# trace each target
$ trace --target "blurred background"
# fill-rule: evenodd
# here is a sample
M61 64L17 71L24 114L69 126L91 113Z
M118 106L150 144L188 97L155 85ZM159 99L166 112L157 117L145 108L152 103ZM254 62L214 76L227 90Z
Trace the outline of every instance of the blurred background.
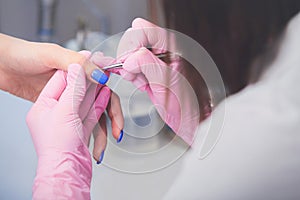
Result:
M76 32L78 29L78 20L84 20L90 30L103 32L109 34L114 34L127 29L130 25L133 19L138 16L147 18L148 14L147 7L147 0L113 0L109 1L101 0L29 0L25 1L19 0L0 0L0 32L8 34L28 40L39 41L40 39L39 33L43 27L39 26L40 21L43 20L47 21L49 19L40 19L44 16L47 15L50 10L53 10L51 21L53 21L52 34L52 41L62 44L68 40L76 36ZM44 14L40 14L40 12L45 12Z

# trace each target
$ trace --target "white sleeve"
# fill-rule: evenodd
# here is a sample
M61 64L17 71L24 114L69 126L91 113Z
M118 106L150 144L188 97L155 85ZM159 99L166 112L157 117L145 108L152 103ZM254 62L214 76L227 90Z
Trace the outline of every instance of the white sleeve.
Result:
M258 87L249 87L241 93L227 100L226 105L226 115L223 128L220 139L211 153L203 159L199 159L200 151L198 147L198 141L195 142L195 146L188 152L182 160L183 166L179 172L177 177L164 199L177 200L203 199L207 200L246 199L300 199L300 114L299 109L294 109L290 102L285 99L280 93L276 94L270 88ZM195 140L203 139L209 124L205 122L200 128L199 137ZM217 108L215 115L219 114Z
M175 180L167 192L164 200L196 200L200 199L211 200L230 200L239 199L247 200L286 199L293 200L300 199L300 89L299 85L300 69L299 43L300 23L300 13L289 25L278 56L263 80L253 85L249 86L241 92L227 99L214 111L213 115L220 123L224 122L220 139L210 154L203 159L199 159L202 149L203 143L205 144L207 130L213 127L209 123L210 119L204 122L199 128L197 137L192 149L190 149L180 161L182 165ZM223 121L222 106L225 106L225 118Z

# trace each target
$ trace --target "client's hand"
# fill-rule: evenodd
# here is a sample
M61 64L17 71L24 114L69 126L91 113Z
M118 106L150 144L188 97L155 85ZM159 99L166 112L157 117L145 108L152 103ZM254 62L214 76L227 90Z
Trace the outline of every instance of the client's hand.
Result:
M99 80L94 80L91 75L93 72L97 72L97 77L103 76L102 80L106 80L107 76L95 65L89 62L83 54L66 49L56 44L48 43L31 42L8 36L0 33L0 44L1 42L0 51L1 56L0 63L0 71L1 75L0 80L0 89L8 92L16 96L35 102L40 93L48 81L58 68L59 69L67 71L68 66L73 63L78 63L83 66L89 80L96 82ZM99 83L103 84L103 82L99 82Z
M33 199L90 199L90 186L92 170L91 165L91 157L87 146L89 142L90 135L95 125L107 106L111 94L109 88L93 84L86 80L84 70L79 64L71 64L68 68L68 73L61 71L57 71L44 88L37 100L29 112L27 118L27 122L38 157L38 166L33 188Z

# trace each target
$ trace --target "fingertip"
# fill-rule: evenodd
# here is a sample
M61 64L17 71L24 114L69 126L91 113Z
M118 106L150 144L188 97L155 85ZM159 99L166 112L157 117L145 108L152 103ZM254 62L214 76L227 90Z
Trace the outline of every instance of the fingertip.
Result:
M55 81L59 81L56 79L58 79L63 83L65 83L62 85L66 86L67 82L66 84L67 72L62 70L57 70L53 76L52 77L53 79L55 75L56 76Z
M98 66L100 68L102 68L115 62L115 59L111 57L105 56L104 55L102 52L98 51L96 52L94 52L90 58L90 61L94 64Z
M86 76L87 74L88 79L94 83L103 85L107 82L109 78L108 75L104 74L106 73L94 63L91 61L92 59L91 57L91 60L87 60L86 61L83 66Z
M141 20L144 20L140 17L135 18L132 22L132 27L137 27L139 24Z
M117 143L121 142L121 141L123 137L124 133L122 128L114 127L112 127L112 134L115 139L116 139Z
M157 26L143 18L139 17L137 18L135 18L132 22L132 27L135 28L151 27L153 27Z
M96 162L96 164L100 164L102 161L104 157L105 147L104 149L102 148L96 147L95 145L93 152L93 157Z
M92 54L94 55L103 57L104 56L103 52L99 51L97 51Z
M97 69L98 69L98 67L88 59L84 62L83 66L85 73L91 82L92 81L94 83L99 83L97 82L96 81L92 79L91 75L94 70Z
M104 149L100 154L99 156L95 156L94 159L96 160L96 164L98 164L98 165L102 163L104 156Z
M97 68L93 70L91 74L91 78L98 83L102 85L106 84L107 80L108 82L109 77L101 70Z
M117 52L117 60L121 62L124 62L129 55L134 51L136 47L135 42L134 42L136 39L135 35L136 31L132 28L131 27L127 29L121 39L118 45ZM133 39L134 41L132 41Z
M123 135L124 133L122 129L119 134L119 136L117 140L117 143L120 143L122 141Z
M107 134L106 123L106 119L105 115L102 115L99 121L100 125L99 123L100 126L96 126L96 127L93 132L94 140L93 157L97 164L100 164L102 161L104 157L104 152L106 148L107 142Z
M111 94L110 102L108 106L108 116L109 116L111 120L112 134L114 138L118 141L120 137L121 131L123 130L124 126L124 119L121 106L120 99L118 95L113 92ZM121 138L122 139L123 135Z
M83 55L87 58L89 58L91 56L91 52L87 50L82 50L78 52L79 54Z

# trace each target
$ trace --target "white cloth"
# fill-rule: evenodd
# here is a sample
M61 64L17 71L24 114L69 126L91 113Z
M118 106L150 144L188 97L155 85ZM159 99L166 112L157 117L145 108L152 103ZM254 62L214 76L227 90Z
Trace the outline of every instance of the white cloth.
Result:
M183 165L174 182L171 186L164 199L169 200L196 200L200 199L209 200L240 200L293 199L300 200L300 73L300 15L298 14L288 25L278 56L264 75L262 80L255 84L249 86L239 93L232 96L222 103L226 106L225 120L220 139L211 153L203 160L199 160L199 144L209 126L209 119L200 125L198 136L193 147L185 156L182 161ZM214 116L219 117L221 121L222 115L217 108L214 112Z

